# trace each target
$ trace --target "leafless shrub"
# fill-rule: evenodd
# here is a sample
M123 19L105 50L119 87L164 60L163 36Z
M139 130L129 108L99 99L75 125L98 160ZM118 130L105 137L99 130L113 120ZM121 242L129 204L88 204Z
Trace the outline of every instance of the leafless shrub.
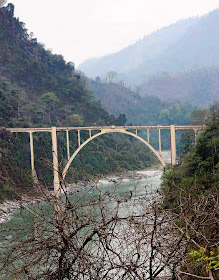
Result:
M194 207L194 215L189 218L185 215L186 207L181 207L177 214L162 208L161 198L156 195L137 196L137 189L130 195L124 198L119 195L113 187L111 191L103 191L96 185L90 189L82 191L71 200L63 186L63 199L58 199L50 194L45 194L45 202L33 206L29 206L24 213L26 222L22 225L2 226L1 235L1 250L5 252L1 259L1 271L5 275L3 279L9 279L13 277L19 279L64 279L82 279L86 280L101 279L182 279L190 271L182 268L182 263L191 249L191 243L197 245L197 238L207 238L200 233L199 229L206 221L204 214L208 203L202 199ZM185 227L180 226L180 222L186 223Z

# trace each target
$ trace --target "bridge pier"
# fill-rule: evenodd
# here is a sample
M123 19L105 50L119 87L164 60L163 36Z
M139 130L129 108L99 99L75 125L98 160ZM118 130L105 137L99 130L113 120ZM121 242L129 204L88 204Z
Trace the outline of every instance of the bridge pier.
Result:
M175 132L175 125L170 125L170 135L171 151L171 164L172 166L176 164L176 147Z
M78 146L79 148L81 144L80 141L80 130L78 130Z
M194 129L194 133L195 143L196 146L197 142L198 130L196 129Z
M34 155L33 140L33 132L31 132L29 133L30 139L30 147L31 161L31 166L32 172L35 168L34 167Z
M53 163L53 167L54 181L54 192L57 198L58 197L60 196L60 185L59 172L58 155L57 135L57 131L56 127L52 127L51 129L52 143Z
M149 144L149 129L147 129L147 141Z
M67 158L69 161L70 157L70 153L69 140L69 132L70 131L66 130L66 134L67 146Z
M30 140L30 148L31 162L31 166L32 176L34 184L38 184L39 183L38 180L37 175L35 170L34 161L34 151L33 136L33 132L29 132Z
M161 130L159 127L158 131L159 137L159 153L162 158L161 144Z

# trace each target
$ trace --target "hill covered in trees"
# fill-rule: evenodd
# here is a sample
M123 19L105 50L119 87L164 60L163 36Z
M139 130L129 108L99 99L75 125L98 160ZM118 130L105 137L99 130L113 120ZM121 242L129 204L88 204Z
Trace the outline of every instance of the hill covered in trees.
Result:
M178 269L181 279L205 278L214 280L218 279L219 273L218 269L219 265L218 228L218 193L219 188L218 184L219 180L219 103L214 103L210 110L210 116L206 122L206 127L199 137L196 146L192 145L188 145L181 158L179 165L172 170L168 170L164 175L163 186L162 190L164 196L163 207L170 210L175 217L179 235L186 231L185 237L189 240L188 249L190 253L184 256Z
M191 120L191 113L198 108L187 103L180 102L169 98L165 98L164 97L162 101L159 97L147 95L141 95L125 87L124 85L112 82L105 83L100 81L95 81L91 79L86 79L86 87L94 93L95 98L101 102L101 106L109 113L119 117L120 114L125 114L128 123L132 123L134 125L165 125L176 124L180 125L188 124Z
M143 83L138 87L138 92L142 97L150 95L158 97L163 100L170 99L174 99L183 102L187 102L197 106L206 107L214 101L219 100L219 67L198 67L189 71L172 74L166 72L161 75L157 76L153 76Z
M102 107L109 113L115 115L119 120L115 123L139 125L169 125L173 124L180 125L186 125L192 121L192 112L198 109L197 107L187 102L181 102L178 100L169 98L161 100L159 97L153 96L142 96L125 87L124 85L110 81L106 83L98 79L95 80L84 78L86 87L87 89L92 91L96 100L100 101ZM169 131L162 131L162 149L169 149ZM150 131L150 143L158 150L158 142L157 131ZM178 147L180 147L179 143L180 137L178 133L177 137ZM147 139L146 132L141 135Z

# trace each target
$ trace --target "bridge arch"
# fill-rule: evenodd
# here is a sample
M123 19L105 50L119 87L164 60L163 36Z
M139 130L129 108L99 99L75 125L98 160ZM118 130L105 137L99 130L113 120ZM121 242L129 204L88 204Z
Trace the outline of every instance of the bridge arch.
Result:
M62 178L64 179L69 168L71 164L74 159L84 146L94 139L102 135L109 133L122 133L133 136L145 144L156 156L160 161L163 166L165 167L166 165L162 158L156 150L146 141L142 138L135 134L125 130L125 129L116 130L116 129L106 129L94 135L89 138L84 142L80 145L70 158L65 167L62 174Z

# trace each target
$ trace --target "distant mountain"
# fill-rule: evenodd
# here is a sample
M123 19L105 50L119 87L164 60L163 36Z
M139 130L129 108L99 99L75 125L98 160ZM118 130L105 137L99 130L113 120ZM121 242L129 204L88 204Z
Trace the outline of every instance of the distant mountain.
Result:
M138 93L142 96L146 96L150 95L159 97L163 100L170 99L170 98L184 102L188 102L194 105L197 105L201 107L205 107L214 101L219 100L219 67L203 67L201 68L195 68L189 71L173 74L163 73L163 75L151 77L149 80L141 84L138 88Z
M92 78L97 76L104 77L108 71L114 71L119 73L117 79L122 80L128 85L137 85L150 75L159 74L163 72L167 72L174 73L189 70L195 66L214 66L219 65L219 9L217 9L201 17L193 18L180 21L167 27L161 29L145 37L141 40L117 53L100 58L92 59L86 61L79 66L79 69Z

